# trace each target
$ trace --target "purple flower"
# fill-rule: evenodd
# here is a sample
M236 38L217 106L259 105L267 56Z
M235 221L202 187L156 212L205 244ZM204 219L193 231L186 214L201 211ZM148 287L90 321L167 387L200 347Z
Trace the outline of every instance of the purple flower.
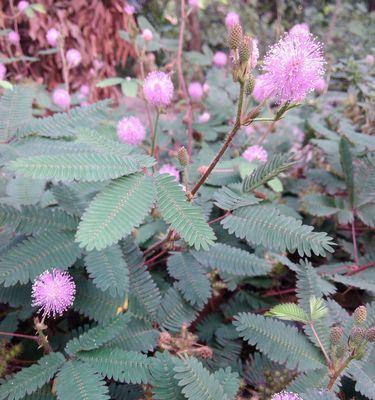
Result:
M189 3L189 7L194 8L198 8L199 6L199 0L189 0L188 5Z
M4 80L6 75L7 70L6 69L5 65L4 64L0 64L0 80Z
M144 82L143 88L143 92L146 99L150 104L154 106L159 108L166 107L171 103L173 95L174 89L173 84L169 75L163 72L159 71L154 71L149 73Z
M133 15L135 12L135 7L133 6L134 5L126 4L124 8L124 12L128 15Z
M66 59L69 66L70 68L75 67L79 65L82 59L81 53L77 50L72 48L73 49L69 49L66 53Z
M261 77L263 84L267 89L272 88L272 96L275 96L280 104L286 102L297 102L303 100L308 93L314 89L316 84L324 73L324 67L325 61L322 52L322 45L310 34L296 35L288 33L277 43L271 47L264 60L263 67L264 74Z
M26 11L24 10L29 7L29 2L24 0L22 0L18 3L17 7L20 12Z
M56 89L55 89L52 95L52 99L55 104L59 107L63 109L67 109L70 107L71 99L69 92L64 89L60 88Z
M188 92L190 96L193 101L199 102L203 96L204 92L203 90L203 86L198 82L191 82L188 87Z
M365 60L366 64L371 67L374 63L375 61L375 57L373 55L369 54L367 56L366 54Z
M20 42L20 36L18 32L14 31L10 31L8 34L8 39L11 44L16 45Z
M146 132L145 128L141 122L137 117L132 116L130 117L124 117L118 122L117 127L117 135L120 141L132 145L138 145L144 140L146 136Z
M153 39L153 35L152 31L146 28L142 32L142 38L143 38L145 42L151 41Z
M82 97L87 97L89 95L90 89L88 85L84 84L80 86L79 91L79 95L82 99Z
M255 145L253 146L248 147L242 155L247 161L251 162L255 160L265 163L267 161L268 157L267 151L261 146Z
M56 317L56 315L60 315L70 307L73 303L76 290L76 286L72 278L68 272L62 271L54 268L51 272L46 271L35 279L32 289L32 300L33 298L32 306L36 306L39 307L39 312L43 312L43 316L51 316Z
M235 12L231 11L226 15L225 22L226 26L229 28L233 27L235 25L240 23L240 19L238 14Z
M272 396L271 400L302 400L302 398L297 394L291 392L287 392L283 391Z
M292 27L289 32L290 34L295 35L309 35L310 32L309 27L306 23L300 23L302 24L297 24Z
M162 174L168 174L174 177L176 181L179 181L179 172L176 167L175 167L171 164L165 164L159 169L159 173Z
M214 55L213 60L214 65L218 67L224 67L227 63L227 57L226 53L225 53L221 51L217 51Z
M208 122L210 120L211 116L208 112L205 112L200 115L199 115L197 119L198 123L202 124Z
M319 93L323 93L327 88L327 84L325 80L321 77L316 83L314 89L315 90Z
M59 37L60 39L61 34L59 31L54 28L52 28L48 30L46 35L46 39L49 45L53 46L51 47L56 47L58 43Z
M264 75L260 75L262 76L258 76L255 80L255 83L252 95L256 101L261 102L263 101L272 95L273 91L273 89L271 85L267 80Z
M259 56L258 39L253 39L252 42L252 53L250 58L249 61L251 63L251 67L253 70L256 66L259 58Z

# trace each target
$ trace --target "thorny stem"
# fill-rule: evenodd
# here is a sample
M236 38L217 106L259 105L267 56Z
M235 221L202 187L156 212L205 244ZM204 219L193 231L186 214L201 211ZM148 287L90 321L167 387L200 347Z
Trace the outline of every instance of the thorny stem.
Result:
M231 143L236 134L241 126L241 121L242 109L244 94L244 85L242 82L240 88L240 93L238 106L236 120L232 130L227 137L225 142L205 172L197 183L192 190L190 194L192 199L204 183L213 170L220 160Z
M309 325L320 347L322 351L327 362L328 367L331 368L332 366L332 362L325 349L323 344L320 339L319 336L316 331L314 325L312 321L309 321Z

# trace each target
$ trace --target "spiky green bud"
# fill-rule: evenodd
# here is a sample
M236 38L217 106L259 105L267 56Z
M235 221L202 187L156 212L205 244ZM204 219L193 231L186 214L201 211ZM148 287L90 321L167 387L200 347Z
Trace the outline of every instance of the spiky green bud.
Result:
M345 353L346 349L346 346L343 344L339 344L336 348L334 353L336 358L338 359L342 358Z
M229 36L229 47L234 50L238 48L240 48L239 47L243 40L243 35L242 26L239 24L235 24L230 31Z
M370 343L375 342L375 327L372 327L368 329L366 333L366 338Z
M251 45L251 39L249 36L245 35L243 38L243 39L239 45L239 59L241 64L243 64L247 63L250 57Z
M367 310L365 306L360 306L356 308L353 314L353 319L355 324L357 325L361 325L366 321L367 315Z
M189 156L187 151L185 147L183 145L178 151L178 158L180 165L184 167L188 165L189 161Z
M337 326L332 328L330 334L330 338L332 345L337 345L340 343L343 336L343 330L341 327Z
M251 95L254 89L255 84L255 80L253 76L251 75L250 74L248 81L247 79L245 91L246 95Z
M350 338L352 342L356 345L360 345L362 343L366 336L366 330L362 327L361 327L355 326L357 327L353 327L350 332Z

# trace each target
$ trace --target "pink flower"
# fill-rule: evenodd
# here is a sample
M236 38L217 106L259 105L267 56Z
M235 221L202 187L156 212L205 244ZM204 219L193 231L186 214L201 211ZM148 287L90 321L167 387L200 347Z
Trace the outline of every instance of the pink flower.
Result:
M249 125L245 127L245 133L249 136L253 135L255 132L255 127L254 129L253 125Z
M16 45L20 42L20 35L15 31L10 31L8 34L8 39L11 44Z
M146 99L150 104L158 108L163 107L167 107L171 103L173 95L174 89L173 84L169 75L163 72L159 71L154 71L149 73L144 82L143 88L143 92Z
M135 12L135 7L133 6L134 5L126 4L124 8L124 12L128 15L133 15Z
M251 67L253 70L256 66L259 58L259 56L258 39L253 39L252 42L252 54L249 60L250 63L251 61Z
M72 48L73 49L69 49L66 53L66 59L69 66L70 68L75 67L79 65L82 59L81 53L77 50Z
M132 145L138 145L144 140L146 136L146 132L145 128L141 122L137 117L132 116L130 117L124 117L118 122L117 127L117 135L120 141Z
M302 400L302 398L298 395L294 393L288 392L282 391L284 392L281 392L272 396L271 400Z
M252 95L257 102L261 102L263 101L272 95L273 91L273 89L270 84L265 78L264 80L264 75L260 75L262 76L258 76L255 80L255 83Z
M179 181L180 175L179 177L179 172L176 167L175 167L171 164L165 164L159 169L159 173L162 174L168 174L174 177L176 181Z
M152 40L153 39L153 35L152 31L148 29L144 29L142 32L142 38L147 42Z
M88 96L90 89L88 85L83 84L83 85L80 86L79 91L80 95L82 95L84 97Z
M374 63L375 61L375 57L373 55L369 54L367 56L366 54L365 60L366 64L371 67Z
M20 12L22 12L26 10L29 6L29 2L24 0L22 0L18 3L17 7Z
M51 316L55 317L58 315L62 315L62 313L72 306L74 299L76 290L76 286L72 278L68 272L62 271L54 268L51 272L46 271L35 279L32 289L32 300L33 298L32 306L36 306L39 307L39 312L43 312L43 316Z
M4 80L6 75L7 70L6 69L5 65L4 64L0 64L0 80Z
M204 94L203 88L200 82L191 82L188 87L188 92L192 100L198 102L201 100Z
M327 84L325 80L321 77L316 83L314 89L315 90L319 93L324 93L327 88Z
M198 116L197 122L202 124L208 122L210 120L211 116L208 112L205 112Z
M206 95L209 91L210 87L208 83L206 81L203 85L203 91Z
M226 15L225 22L226 26L229 28L233 27L235 25L240 23L240 19L238 14L235 12L231 11Z
M49 45L53 47L56 47L61 36L61 33L57 30L54 28L52 28L48 30L46 35L46 39Z
M247 148L245 152L241 155L248 161L251 162L255 160L265 163L268 159L268 155L266 151L262 146L255 145Z
M292 27L289 32L290 34L295 35L309 35L310 33L309 26L305 23L300 23L302 24L297 24Z
M227 63L227 57L226 53L225 53L221 51L217 51L214 55L213 60L214 65L218 67L224 67Z
M311 34L299 35L287 34L277 43L271 47L264 60L263 67L264 74L261 77L266 88L272 88L272 95L275 96L280 104L286 102L297 102L303 100L308 93L314 89L316 84L324 73L324 67L325 61L322 52L322 46Z
M63 109L68 109L70 106L71 102L71 98L69 93L65 89L60 88L56 89L55 89L52 95L52 99L55 104L59 107Z
M189 7L194 8L198 8L199 6L199 0L189 0Z

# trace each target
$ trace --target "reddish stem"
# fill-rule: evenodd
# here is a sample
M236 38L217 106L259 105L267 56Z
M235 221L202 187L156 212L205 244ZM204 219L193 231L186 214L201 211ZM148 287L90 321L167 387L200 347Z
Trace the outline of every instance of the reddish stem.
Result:
M220 221L227 217L227 216L231 214L231 212L229 209L225 214L210 221L207 223L210 225Z
M0 335L5 336L16 337L26 339L33 340L37 342L38 342L38 337L34 336L21 334L10 332L4 332L0 331Z
M166 249L163 250L151 258L145 261L144 264L147 265L151 264L156 260L168 252L167 251Z
M268 297L280 295L293 293L297 290L294 288L289 288L291 289L279 290L273 290L269 291L262 295L265 297Z

